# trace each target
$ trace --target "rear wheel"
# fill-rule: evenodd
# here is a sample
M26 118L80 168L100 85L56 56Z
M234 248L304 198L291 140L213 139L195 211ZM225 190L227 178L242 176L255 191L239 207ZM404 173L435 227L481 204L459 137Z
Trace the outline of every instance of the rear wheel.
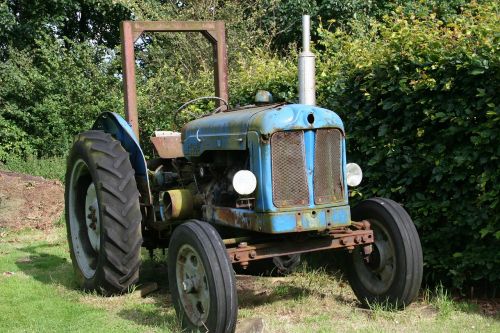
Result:
M416 298L422 281L423 265L422 249L417 231L409 215L399 204L389 199L379 198L373 198L362 202L351 210L352 219L356 221L368 220L374 233L373 251L368 258L364 258L362 247L355 249L348 260L347 267L347 276L354 292L360 301L366 306L375 303L381 303L396 308L401 308L411 303Z
M138 281L142 239L140 227L141 215L139 204L139 195L134 177L135 173L129 161L129 155L117 140L102 131L88 131L78 135L68 158L65 195L65 213L71 257L77 281L81 287L87 290L96 290L105 294L119 293L127 290L130 286Z
M182 224L175 229L171 237L168 252L168 268L169 286L175 309L184 329L189 331L212 332L216 333L231 332L235 330L237 315L237 299L235 277L226 249L217 231L208 223L194 220Z

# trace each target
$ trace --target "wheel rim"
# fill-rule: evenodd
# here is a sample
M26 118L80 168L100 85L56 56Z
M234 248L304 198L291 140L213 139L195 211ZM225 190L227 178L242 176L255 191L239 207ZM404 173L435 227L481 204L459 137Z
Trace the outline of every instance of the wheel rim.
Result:
M85 213L88 237L91 245L95 252L98 252L100 248L100 234L101 226L99 214L99 207L94 183L91 183L88 188L86 193L85 204Z
M99 208L95 186L93 182L87 165L83 160L79 159L75 163L71 172L69 188L69 198L68 203L70 231L74 255L81 271L85 278L90 279L95 275L100 247L100 235L101 225L99 213Z
M200 256L196 250L189 245L185 244L179 249L176 262L176 280L181 303L185 313L189 320L195 325L200 326L207 320L210 306L210 296L206 272Z
M387 230L379 220L369 220L374 234L373 250L368 259L368 263L364 259L364 255L362 249L353 253L354 265L354 270L363 286L372 294L377 295L381 295L387 292L391 286L394 280L396 271L396 254L393 240Z

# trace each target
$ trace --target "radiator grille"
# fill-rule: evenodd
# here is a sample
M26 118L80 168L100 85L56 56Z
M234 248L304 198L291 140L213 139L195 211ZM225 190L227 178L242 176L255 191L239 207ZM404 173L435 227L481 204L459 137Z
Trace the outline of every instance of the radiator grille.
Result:
M273 196L273 202L276 207L281 207L304 206L309 204L309 191L306 172L305 159L304 131L291 131L289 132L276 132L271 137L272 184Z
M341 168L342 154L341 156L342 133L336 129L321 129L316 131L315 148L314 175L314 198L315 204L324 204L339 201L343 199L343 181Z

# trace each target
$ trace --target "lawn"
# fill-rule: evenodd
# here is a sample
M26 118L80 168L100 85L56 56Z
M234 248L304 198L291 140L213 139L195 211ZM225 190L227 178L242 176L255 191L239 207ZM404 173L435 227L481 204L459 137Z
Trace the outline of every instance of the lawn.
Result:
M72 268L68 253L64 226L62 221L48 230L27 230L15 232L0 228L0 331L19 332L105 331L110 332L180 332L169 298L164 255L158 251L153 261L145 254L140 283L156 281L160 289L142 298L138 292L112 297L104 297L79 291L73 279ZM392 311L376 304L370 309L361 309L348 285L339 275L334 275L323 270L310 268L305 265L291 276L280 278L238 276L239 312L239 324L262 320L266 332L345 332L353 331L376 332L384 331L433 332L462 332L467 331L500 332L500 317L484 315L478 306L470 302L453 301L444 290L422 292L420 300L403 311Z

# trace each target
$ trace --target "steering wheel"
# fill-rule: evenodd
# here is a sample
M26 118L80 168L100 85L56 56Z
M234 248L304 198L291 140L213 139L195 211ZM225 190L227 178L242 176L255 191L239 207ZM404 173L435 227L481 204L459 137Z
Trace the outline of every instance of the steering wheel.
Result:
M190 100L182 105L175 111L173 120L175 125L179 128L181 128L182 127L178 120L178 116L181 112L183 110L188 106L192 104L201 100L217 100L222 101L224 105L217 107L214 111L205 113L206 114L199 115L195 114L192 112L188 111L184 111L184 114L185 113L192 118L201 117L199 118L215 114L221 112L224 106L225 107L227 111L229 109L229 105L227 101L219 97L213 96L204 96L202 97L201 97Z

